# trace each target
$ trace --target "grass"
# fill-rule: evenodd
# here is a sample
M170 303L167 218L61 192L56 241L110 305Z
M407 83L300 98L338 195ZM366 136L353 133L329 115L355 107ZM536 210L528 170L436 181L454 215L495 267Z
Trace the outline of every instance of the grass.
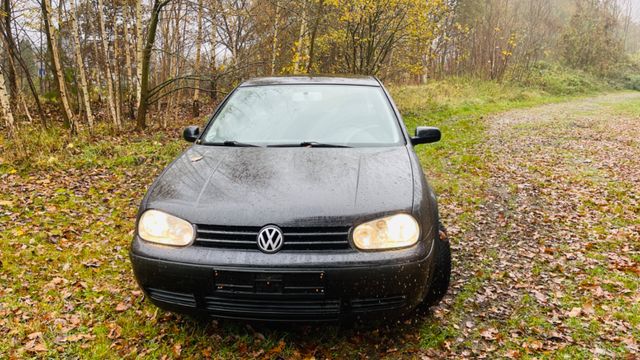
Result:
M0 146L5 150L0 161L0 336L0 353L13 357L148 358L172 357L255 358L299 358L412 357L433 349L445 349L456 337L478 338L480 329L460 330L469 311L478 311L473 306L473 297L492 280L492 267L498 256L491 251L473 267L478 274L459 288L443 313L418 316L409 323L392 324L375 329L342 329L334 326L281 328L255 327L227 321L205 324L158 310L143 298L133 279L128 258L128 245L132 235L136 208L146 188L164 166L188 145L177 137L180 123L173 128L146 134L113 135L108 128L100 128L92 138L86 135L71 139L61 130L23 129L21 142L25 149L22 155L8 151L16 143L0 138ZM445 136L441 143L418 147L418 154L425 170L439 193L442 206L461 231L472 228L477 221L475 211L485 202L484 191L489 174L486 164L494 158L483 145L486 140L486 116L506 110L565 100L569 97L542 89L464 79L455 79L417 87L394 87L390 89L410 130L421 125L439 126ZM547 327L545 313L536 308L529 297L512 321L515 326L523 321L539 327ZM640 318L625 310L620 316L636 325ZM587 337L589 328L575 323L578 335ZM560 351L575 355L583 349L567 347ZM471 265L457 259L455 266L466 270ZM473 346L470 340L459 346ZM580 91L569 96L585 95Z

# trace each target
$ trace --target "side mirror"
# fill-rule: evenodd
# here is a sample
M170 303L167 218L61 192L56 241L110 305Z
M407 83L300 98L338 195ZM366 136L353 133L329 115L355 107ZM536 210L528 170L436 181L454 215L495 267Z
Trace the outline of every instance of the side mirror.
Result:
M431 127L421 126L416 128L415 136L411 138L411 143L414 145L422 144L431 143L437 142L441 140L441 131L435 127Z
M189 142L195 142L199 136L200 134L200 128L197 126L187 126L183 131L183 139Z

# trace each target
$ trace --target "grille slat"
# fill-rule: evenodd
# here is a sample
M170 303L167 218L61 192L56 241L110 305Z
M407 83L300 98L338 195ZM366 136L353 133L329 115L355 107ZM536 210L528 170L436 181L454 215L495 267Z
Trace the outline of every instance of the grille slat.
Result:
M283 251L346 250L350 250L349 237L349 231L350 227L337 227L282 227L284 239ZM211 225L197 225L197 234L195 244L197 246L232 249L254 250L258 251L257 242L257 237L260 227L227 226Z
M217 239L198 239L201 241L214 244L243 244L248 245L255 244L255 241L241 240L218 239Z
M249 232L233 231L213 230L202 229L198 229L198 231L205 234L220 235L240 235L253 236L257 236L257 232Z
M310 300L277 300L277 301L258 299L247 299L212 297L205 297L204 302L207 310L216 312L229 314L240 313L246 316L265 317L265 315L277 315L283 317L311 316L330 317L337 317L340 313L340 300L324 300L320 301Z
M299 237L306 236L344 236L348 235L348 232L320 232L314 233L294 232L288 232L290 233L285 233L285 235L290 236L301 236Z
M151 288L147 288L149 295L152 299L164 302L188 307L195 308L196 306L196 302L194 296L191 294L180 293L157 289Z
M351 302L351 307L353 312L365 312L396 309L405 306L406 302L406 296L395 296L393 297L378 298L362 299L353 299Z
M292 242L289 244L296 245L312 245L316 244L321 245L342 244L345 242L341 241L295 241L297 242Z

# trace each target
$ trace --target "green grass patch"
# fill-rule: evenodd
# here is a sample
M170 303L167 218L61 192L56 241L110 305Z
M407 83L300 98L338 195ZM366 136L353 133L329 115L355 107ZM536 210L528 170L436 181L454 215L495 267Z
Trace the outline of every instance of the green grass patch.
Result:
M498 255L495 249L489 249L481 258L455 262L463 270L473 269L475 275L461 286L446 307L445 317L416 316L411 326L391 325L377 329L341 329L334 327L282 329L252 328L232 322L202 324L160 311L144 300L132 276L128 255L137 205L148 185L162 168L188 145L179 138L179 126L173 129L133 134L115 134L103 125L91 136L84 134L72 138L62 129L43 130L37 127L23 127L18 140L0 139L2 149L13 149L17 141L24 147L23 154L3 152L0 162L0 172L7 190L1 193L0 223L12 225L0 229L0 254L2 269L0 280L1 321L0 328L10 334L0 342L0 353L19 358L32 356L84 358L183 357L199 358L207 356L226 358L242 355L269 358L280 356L296 358L336 358L377 357L388 349L407 350L409 357L424 349L437 349L465 334L459 328L479 306L473 300L491 281ZM459 211L451 215L460 229L468 229L479 223L474 210L485 201L484 192L489 174L486 165L494 156L486 146L487 116L496 112L554 102L593 91L596 87L581 91L550 91L534 87L466 79L453 79L422 86L392 87L391 91L411 132L419 125L439 126L444 133L441 143L416 147L424 170L440 194L442 203ZM517 328L522 320L528 326L548 329L545 315L528 296L510 325ZM47 351L35 353L24 350L31 333L40 332ZM637 327L636 306L616 315ZM480 335L474 328L468 338L455 347L469 348ZM588 336L589 324L576 326L582 336ZM67 340L76 334L87 335L93 339ZM543 267L534 267L534 276L549 270ZM389 352L388 357L401 357L399 353ZM635 277L620 279L626 284ZM452 239L455 246L461 239ZM505 236L497 241L509 241ZM286 345L280 350L280 340Z

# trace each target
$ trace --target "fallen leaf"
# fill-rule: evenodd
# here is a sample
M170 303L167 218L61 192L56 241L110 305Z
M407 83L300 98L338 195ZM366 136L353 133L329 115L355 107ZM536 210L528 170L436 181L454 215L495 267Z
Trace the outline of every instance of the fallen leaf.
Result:
M578 307L575 307L571 309L568 314L569 317L576 317L580 315L582 311L582 308Z
M181 353L182 349L182 347L180 343L176 343L173 347L173 352L175 356L179 357Z
M127 310L130 306L127 304L123 302L121 302L117 304L115 310L118 312L123 312Z
M482 330L481 333L480 333L483 338L487 340L495 340L498 333L498 330L494 328L489 328Z

